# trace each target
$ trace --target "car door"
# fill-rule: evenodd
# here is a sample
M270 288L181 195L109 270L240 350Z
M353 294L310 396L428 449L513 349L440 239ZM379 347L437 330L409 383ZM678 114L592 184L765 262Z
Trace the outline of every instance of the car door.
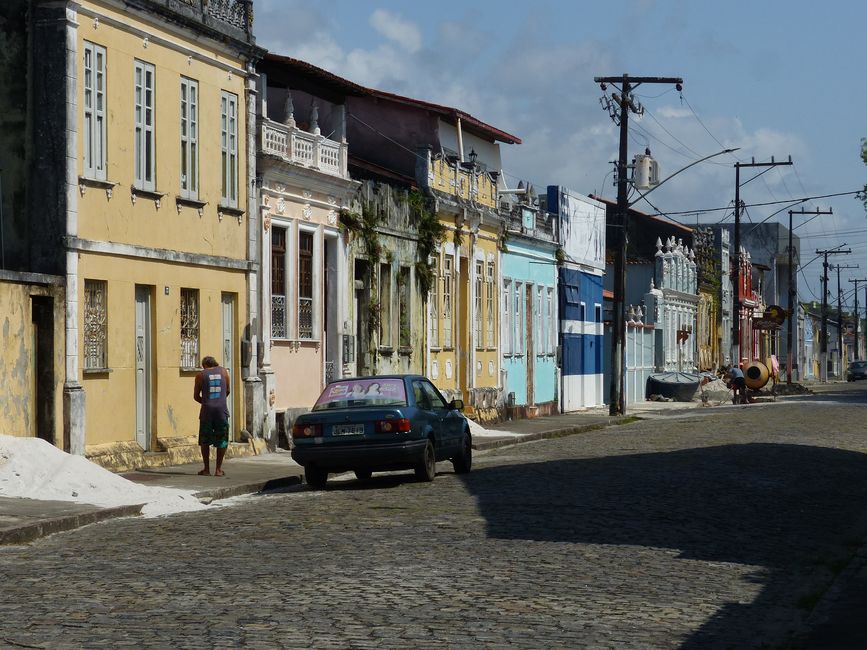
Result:
M458 418L455 417L455 412L450 409L446 401L433 384L425 379L423 385L433 412L437 415L440 427L439 437L440 441L439 447L444 457L451 455L460 445L460 432Z
M441 444L442 414L435 411L431 402L430 397L423 380L420 379L412 381L412 387L414 399L416 407L416 422L413 422L413 429L417 426L422 430L429 430L433 431L437 448Z

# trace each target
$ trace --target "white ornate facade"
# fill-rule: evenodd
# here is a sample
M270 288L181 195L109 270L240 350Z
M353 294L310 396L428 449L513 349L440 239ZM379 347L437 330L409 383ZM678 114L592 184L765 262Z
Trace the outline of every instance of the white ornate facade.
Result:
M646 322L654 324L661 337L660 347L657 351L657 366L659 371L673 371L696 372L695 338L697 313L699 302L697 282L697 270L694 251L683 245L682 241L670 237L664 244L657 238L655 261L655 273L656 283L652 282L649 292L645 294Z

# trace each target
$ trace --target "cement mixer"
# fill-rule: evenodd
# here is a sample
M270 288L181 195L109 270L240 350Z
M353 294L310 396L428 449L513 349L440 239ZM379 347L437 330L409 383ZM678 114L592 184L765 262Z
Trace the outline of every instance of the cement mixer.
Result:
M759 390L767 384L771 376L770 371L766 364L757 360L753 360L744 370L744 378L746 386L752 390Z

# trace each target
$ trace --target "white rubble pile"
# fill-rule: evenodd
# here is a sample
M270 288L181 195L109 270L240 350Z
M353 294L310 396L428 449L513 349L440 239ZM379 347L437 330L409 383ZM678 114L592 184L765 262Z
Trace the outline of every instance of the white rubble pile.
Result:
M0 496L46 500L67 501L106 507L143 504L142 516L153 517L208 508L190 491L137 484L109 471L81 456L70 455L41 439L0 435Z
M510 437L519 436L523 434L506 431L486 429L481 425L469 418L466 418L469 424L471 436L476 437Z

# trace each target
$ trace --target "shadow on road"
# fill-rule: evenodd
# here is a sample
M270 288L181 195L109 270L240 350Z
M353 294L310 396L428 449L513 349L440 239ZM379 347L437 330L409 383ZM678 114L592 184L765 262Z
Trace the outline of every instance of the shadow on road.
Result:
M803 445L753 444L721 446L670 452L555 461L482 468L460 478L476 498L491 537L543 541L660 547L679 550L683 558L764 566L754 578L764 586L761 595L751 604L728 603L682 647L713 647L721 635L729 640L750 608L769 608L781 602L802 607L806 616L823 591L858 546L864 534L867 497L867 454ZM752 647L755 642L750 630L743 630L744 647Z

